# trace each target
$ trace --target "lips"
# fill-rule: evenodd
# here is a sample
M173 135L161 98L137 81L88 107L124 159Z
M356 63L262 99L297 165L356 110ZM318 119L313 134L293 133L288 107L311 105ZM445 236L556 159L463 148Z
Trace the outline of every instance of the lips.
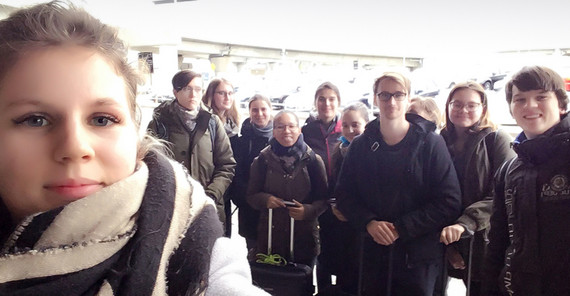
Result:
M535 114L531 115L527 115L523 117L526 119L536 119L540 117L540 115L538 114Z
M88 179L82 178L76 179L68 179L48 184L44 188L59 195L64 199L70 201L78 200L94 193L98 191L104 187L103 183Z

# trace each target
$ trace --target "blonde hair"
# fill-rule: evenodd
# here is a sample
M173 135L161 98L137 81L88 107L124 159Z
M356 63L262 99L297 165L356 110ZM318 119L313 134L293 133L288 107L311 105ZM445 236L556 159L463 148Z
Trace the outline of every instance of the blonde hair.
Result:
M385 72L384 74L375 80L373 87L373 94L375 98L377 93L378 87L381 81L388 79L392 80L396 82L405 88L408 95L411 93L411 82L407 77L400 73L396 72Z
M441 112L436 103L434 99L430 97L422 97L418 96L411 99L411 103L408 109L408 112L420 115L417 111L412 108L417 106L419 110L423 111L428 114L428 118L425 118L435 123L437 128L442 128L442 119Z

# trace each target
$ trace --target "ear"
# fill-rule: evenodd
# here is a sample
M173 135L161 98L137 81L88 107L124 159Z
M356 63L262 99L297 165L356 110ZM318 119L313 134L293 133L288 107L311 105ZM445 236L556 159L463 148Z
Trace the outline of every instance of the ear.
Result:
M174 88L173 90L173 94L175 98L177 98L176 94L177 96L177 92Z

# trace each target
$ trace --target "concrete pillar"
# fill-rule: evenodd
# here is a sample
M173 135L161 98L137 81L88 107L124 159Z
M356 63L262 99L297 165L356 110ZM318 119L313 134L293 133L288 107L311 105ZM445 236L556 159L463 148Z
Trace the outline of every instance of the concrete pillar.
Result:
M235 73L237 72L237 68L232 61L232 58L228 56L224 56L222 57L211 57L210 60L215 66L215 74L216 76L223 75L221 76L226 75L229 73Z
M154 72L151 76L152 78L152 88L155 93L162 95L168 95L172 96L172 83L171 85L172 78L179 70L179 62L177 46L173 45L164 45L159 47L159 52L154 56L153 54Z

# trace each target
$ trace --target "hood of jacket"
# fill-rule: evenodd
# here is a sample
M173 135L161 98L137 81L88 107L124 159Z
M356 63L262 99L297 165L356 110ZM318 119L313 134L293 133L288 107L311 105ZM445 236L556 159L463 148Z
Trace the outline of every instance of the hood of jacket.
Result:
M419 128L422 133L426 133L433 132L437 129L435 123L425 119L419 115L410 113L406 113L406 120L411 124ZM377 138L381 137L380 131L380 127L379 118L377 118L367 124L365 128L364 134L372 138Z
M532 139L527 139L523 131L518 135L513 143L513 148L520 159L524 162L536 165L546 162L552 158L569 157L567 152L570 147L570 118L567 113L561 116L561 121L542 134Z

